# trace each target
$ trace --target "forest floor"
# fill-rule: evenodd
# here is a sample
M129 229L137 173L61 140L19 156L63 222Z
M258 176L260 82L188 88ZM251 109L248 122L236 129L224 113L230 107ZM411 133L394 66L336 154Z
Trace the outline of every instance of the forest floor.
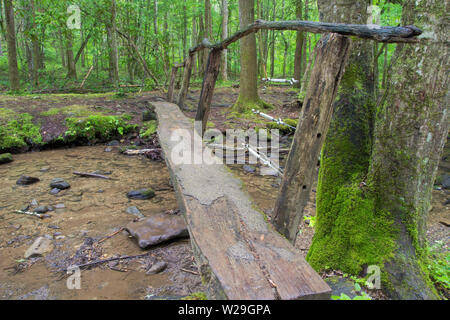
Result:
M137 218L126 211L131 206L136 206L145 217L158 213L176 209L175 192L170 189L168 172L164 163L140 156L132 157L120 153L125 149L153 148L158 143L151 139L142 139L138 130L119 137L111 137L114 143L97 139L88 140L89 146L56 148L54 142L68 130L66 118L83 119L90 115L120 116L127 115L127 123L146 128L146 122L141 115L147 110L148 102L165 98L158 92L147 92L140 94L128 94L122 98L113 93L79 95L75 94L19 96L0 96L0 123L24 113L30 114L42 137L42 143L16 149L17 152L50 149L45 151L16 154L13 162L0 166L0 270L0 299L150 299L156 297L181 297L203 291L200 276L196 274L189 240L178 240L143 251L126 231L115 232ZM428 227L428 236L431 244L441 243L444 251L449 249L450 192L440 185L450 173L450 144L447 144L433 195ZM234 164L229 167L242 180L254 202L270 219L280 183L280 177L260 175L260 165L245 166ZM217 88L214 95L210 119L217 129L265 127L268 122L252 114L242 117L232 111L231 107L240 92L238 88ZM105 259L121 255L136 255L148 252L148 256L93 267L82 272L82 290L67 290L63 269L77 256L88 252L91 259ZM277 118L298 118L300 110L294 89L284 87L268 87L260 89L260 97L275 108L263 111ZM24 253L39 235L52 239L53 251L42 257L23 259ZM48 220L12 213L28 206L32 202L56 208ZM308 251L314 231L310 224L311 218L304 218L296 246L304 256ZM126 197L126 192L145 187L156 189L156 196L150 200L131 200ZM56 195L49 194L48 183L56 177L65 179L72 187ZM112 180L92 179L73 176L72 171L110 173ZM15 181L22 175L38 177L41 182L28 186L18 186ZM195 109L201 90L194 89L189 92L186 103L188 108ZM145 274L149 267L159 260L168 264L163 272L151 275ZM315 217L315 188L313 188L305 217ZM289 147L290 138L285 138L282 147ZM384 298L382 294L371 292L373 298ZM100 239L111 234L115 235L99 244ZM195 111L184 111L187 116L193 118Z

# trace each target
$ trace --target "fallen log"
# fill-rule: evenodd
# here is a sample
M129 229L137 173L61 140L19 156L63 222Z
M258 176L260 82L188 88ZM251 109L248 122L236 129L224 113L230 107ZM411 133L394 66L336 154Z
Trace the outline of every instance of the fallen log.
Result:
M123 154L128 155L142 155L151 152L157 151L161 151L161 149L157 148L155 149L150 149L132 150L127 150L123 152Z

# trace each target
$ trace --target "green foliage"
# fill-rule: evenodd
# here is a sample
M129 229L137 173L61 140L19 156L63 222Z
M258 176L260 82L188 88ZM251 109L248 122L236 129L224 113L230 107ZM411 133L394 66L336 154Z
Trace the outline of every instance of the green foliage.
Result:
M438 290L450 290L450 253L446 250L442 250L444 244L441 240L428 249L429 262L427 267L431 278Z
M205 293L203 292L195 292L190 295L186 297L180 299L183 300L207 300L207 297Z
M307 215L303 216L304 220L308 222L309 226L312 228L314 228L316 221L316 216L305 216Z
M358 294L352 298L350 298L347 294L343 293L342 292L340 296L333 295L332 298L331 296L332 300L372 300L372 298L364 291L362 289L359 283L359 282L366 281L361 279L360 280L360 281L354 283L354 291ZM353 276L352 279L355 279Z
M29 113L24 113L14 117L14 119L10 120L4 125L0 126L0 151L10 150L22 148L28 145L38 145L42 144L42 137L40 133L40 126L36 125L32 122L33 117Z
M128 124L122 117L114 116L92 115L85 118L66 118L66 124L68 128L65 134L65 137L68 142L79 141L86 141L99 140L104 141L117 136L121 136L136 129L136 126Z
M151 121L144 122L140 131L140 137L144 139L149 138L155 134L157 130L157 127L158 125L156 120L149 120Z

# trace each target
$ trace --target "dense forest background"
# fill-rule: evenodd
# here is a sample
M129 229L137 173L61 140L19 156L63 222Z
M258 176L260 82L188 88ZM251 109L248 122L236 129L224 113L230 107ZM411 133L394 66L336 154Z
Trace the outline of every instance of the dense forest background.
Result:
M177 1L155 0L81 0L77 1L41 0L12 0L14 12L17 58L21 91L38 92L50 92L78 87L92 66L92 72L82 88L98 91L110 90L119 85L139 84L149 89L168 84L172 65L183 61L189 48L207 38L212 42L216 42L239 30L239 8L237 0L183 0ZM258 66L259 78L301 78L312 57L311 53L321 35L288 31L264 31L257 33ZM319 21L317 2L309 0L257 0L255 10L255 19L272 20L302 20ZM402 6L399 1L375 0L372 8L371 23L394 26L399 24L402 12ZM0 90L7 90L11 87L8 80L7 29L7 9L2 1L0 21ZM240 67L240 52L239 43L233 43L227 52L218 84L226 85L239 79ZM374 42L373 46L376 53L380 87L384 86L388 67L396 44L380 45ZM199 53L193 68L193 85L200 83L206 62L206 54ZM68 11L69 5L77 5L81 11L80 29L68 29L67 22L73 12ZM147 73L142 64L140 54L149 68ZM117 50L117 65L114 59Z

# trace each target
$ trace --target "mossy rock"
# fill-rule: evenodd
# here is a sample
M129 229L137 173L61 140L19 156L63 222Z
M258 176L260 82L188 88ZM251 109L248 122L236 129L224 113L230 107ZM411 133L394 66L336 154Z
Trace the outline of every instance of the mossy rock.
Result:
M134 190L127 193L127 197L131 199L138 200L147 200L152 198L156 195L154 191L150 188L146 188L144 189Z
M3 153L5 154L0 154L0 164L4 164L9 163L13 161L13 158L11 154L9 153Z
M291 126L296 128L299 120L294 119L287 118L282 120L288 125L284 125L273 122L268 123L267 126L268 129L278 129L283 134L288 134L294 132L295 130L288 126Z

